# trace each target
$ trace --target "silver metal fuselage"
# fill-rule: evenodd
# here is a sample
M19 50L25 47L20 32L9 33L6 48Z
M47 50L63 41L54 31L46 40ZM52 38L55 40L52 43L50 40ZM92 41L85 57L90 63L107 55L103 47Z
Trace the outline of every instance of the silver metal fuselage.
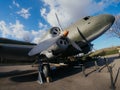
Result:
M107 30L110 28L113 23L115 19L114 16L107 14L102 14L104 15L93 16L89 17L86 21L84 17L83 19L77 21L75 24L73 24L64 30L68 30L69 32L68 36L71 40L78 41L83 41L84 43L84 40L80 35L78 32L77 27L79 28L81 32L88 41L90 42L95 39L101 35Z
M83 53L87 53L91 50L91 46L87 44L89 43L101 35L109 29L115 20L114 16L107 14L101 14L103 15L93 16L88 16L79 20L75 23L71 25L67 28L63 29L69 31L69 33L67 37L71 40L77 43L82 50L81 52L82 52ZM77 50L73 47L71 46L69 47L64 51L62 53L63 56L70 56L78 54L80 51ZM49 38L53 38L51 37L50 36L50 32L49 30L45 36L44 36L43 40L45 40ZM78 30L79 28L79 32Z
M68 38L76 42L83 42L87 44L83 37L80 35L77 29L78 27L80 31L87 40L89 42L90 42L95 39L101 35L107 30L110 28L113 23L115 19L114 16L106 14L101 15L95 16L86 17L82 19L77 21L76 23L71 25L68 28L64 29L69 31ZM0 57L13 57L11 58L15 57L16 59L20 57L21 58L23 57L32 58L28 56L28 52L36 45L28 45L30 44L24 45L23 42L19 42L22 44L16 43L16 41L9 41L9 39L7 43L2 43L1 41L0 50ZM67 54L67 56L72 55L76 55L74 54L80 53L74 48L68 48L67 50L61 53L62 54L64 55ZM49 30L43 38L42 41L49 38L50 35ZM81 47L85 47L80 44L79 45ZM14 44L11 44L11 42L14 42ZM83 49L84 51L84 48Z

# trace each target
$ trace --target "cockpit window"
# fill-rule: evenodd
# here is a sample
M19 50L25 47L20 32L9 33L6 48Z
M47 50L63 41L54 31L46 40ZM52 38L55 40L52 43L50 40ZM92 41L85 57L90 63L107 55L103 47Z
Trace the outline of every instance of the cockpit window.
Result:
M85 17L82 19L87 20L91 17L89 16Z

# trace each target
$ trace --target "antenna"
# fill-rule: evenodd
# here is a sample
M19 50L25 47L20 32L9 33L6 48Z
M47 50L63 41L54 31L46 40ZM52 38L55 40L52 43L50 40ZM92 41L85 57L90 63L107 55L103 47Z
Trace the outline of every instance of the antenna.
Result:
M61 25L57 14L55 13L56 18L59 26L60 26L61 30L63 31L63 29Z

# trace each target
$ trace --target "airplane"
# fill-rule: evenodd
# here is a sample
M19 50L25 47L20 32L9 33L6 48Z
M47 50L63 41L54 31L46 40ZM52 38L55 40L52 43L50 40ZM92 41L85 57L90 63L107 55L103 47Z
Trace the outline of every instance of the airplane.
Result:
M39 43L39 44L30 43L21 41L12 40L10 39L0 38L0 57L20 58L24 58L31 59L29 58L36 59L37 59L39 63L38 76L38 80L42 85L43 81L43 77L45 77L49 82L50 78L50 65L49 63L56 58L58 59L62 57L62 58L76 55L80 53L85 53L85 54L91 51L91 47L94 46L90 43L104 33L111 27L115 20L115 18L113 15L107 14L100 14L102 15L92 16L87 16L79 20L75 23L64 29L61 28L61 26L59 27L54 27L50 28L46 34L43 37ZM57 16L58 22L60 25L59 20L58 17Z

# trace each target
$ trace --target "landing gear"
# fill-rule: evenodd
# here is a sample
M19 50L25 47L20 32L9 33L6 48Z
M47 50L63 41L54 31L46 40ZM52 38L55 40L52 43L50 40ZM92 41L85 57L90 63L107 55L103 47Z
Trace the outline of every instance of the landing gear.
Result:
M51 74L50 65L48 64L43 64L43 74L45 78L47 83L51 82Z
M84 77L88 77L87 76L85 72L85 66L83 62L82 64L80 64L82 71L82 72L84 76Z
M38 83L43 84L43 73L42 70L43 72L42 67L43 65L41 60L39 60L38 73Z
M39 61L38 74L38 82L41 84L43 84L45 80L47 83L51 82L51 72L49 63L45 64L43 64L43 63L40 59Z

